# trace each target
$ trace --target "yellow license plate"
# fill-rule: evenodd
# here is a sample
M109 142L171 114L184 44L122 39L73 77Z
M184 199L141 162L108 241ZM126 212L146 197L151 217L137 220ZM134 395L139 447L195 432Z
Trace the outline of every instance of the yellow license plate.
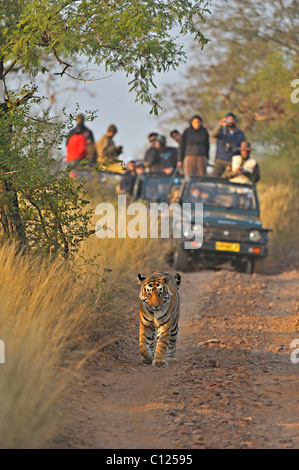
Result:
M238 243L219 242L218 243L218 240L215 245L215 249L219 251L223 251L238 252L240 251L240 244Z

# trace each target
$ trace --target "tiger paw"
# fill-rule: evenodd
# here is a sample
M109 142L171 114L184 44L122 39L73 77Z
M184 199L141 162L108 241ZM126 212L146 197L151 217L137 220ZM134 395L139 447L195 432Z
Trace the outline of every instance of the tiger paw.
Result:
M174 356L169 356L171 357L167 357L167 360L169 363L174 362L178 362L178 359Z
M152 364L153 358L153 353L152 355L149 351L145 351L144 353L143 351L142 358L144 363L148 364Z
M166 360L160 360L154 359L153 363L151 364L155 367L160 367L158 368L167 367L168 365L168 364Z
M152 359L144 358L143 356L143 363L148 364L152 364Z

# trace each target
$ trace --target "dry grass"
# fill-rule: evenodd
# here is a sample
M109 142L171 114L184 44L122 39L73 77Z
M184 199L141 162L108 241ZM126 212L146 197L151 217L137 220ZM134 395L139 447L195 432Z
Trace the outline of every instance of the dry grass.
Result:
M269 261L272 265L276 264L281 266L284 270L286 266L292 267L296 267L298 263L298 257L299 241L298 237L299 219L299 207L298 188L288 183L280 182L269 184L258 183L257 187L259 196L261 211L261 218L264 226L273 229L273 233L270 234L270 244Z
M49 440L59 433L67 417L61 407L61 400L65 401L72 380L78 376L82 364L91 353L116 335L120 316L127 306L126 297L126 289L137 282L136 277L138 272L145 274L160 267L163 259L161 240L138 239L99 239L94 235L84 243L75 264L52 262L31 255L19 256L13 245L5 245L0 248L0 267L1 271L0 294L1 298L0 313L0 338L5 342L6 362L0 365L1 374L0 389L1 412L0 417L0 447L5 448L37 448L46 447Z
M84 352L70 354L72 347L80 341L82 345L90 330L96 326L91 316L97 304L97 297L88 295L86 285L70 272L69 267L39 259L33 259L29 256L17 256L13 246L3 246L0 250L1 281L0 286L1 305L0 310L0 326L1 338L5 344L5 364L1 364L0 399L1 403L0 426L0 446L6 448L42 447L49 437L53 435L60 421L57 409L57 399L66 388Z

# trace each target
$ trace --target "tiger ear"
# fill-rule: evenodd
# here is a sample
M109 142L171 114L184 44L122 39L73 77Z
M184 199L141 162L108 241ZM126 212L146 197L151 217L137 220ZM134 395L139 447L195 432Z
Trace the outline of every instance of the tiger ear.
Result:
M137 278L139 283L141 284L146 278L147 277L142 276L139 272Z
M181 275L177 273L174 274L176 275L174 275L176 279L176 283L178 287L179 286L181 282Z
M168 283L170 278L169 277L167 274L162 277L162 282L167 283Z

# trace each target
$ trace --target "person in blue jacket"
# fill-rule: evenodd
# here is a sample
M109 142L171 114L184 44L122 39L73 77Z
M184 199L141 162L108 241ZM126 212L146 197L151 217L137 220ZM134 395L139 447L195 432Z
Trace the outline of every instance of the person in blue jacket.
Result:
M214 165L213 176L222 176L222 175L229 164L231 164L232 158L235 155L240 155L240 150L241 142L246 140L244 132L236 126L236 117L233 112L228 112L225 117L220 120L219 124L211 133L212 137L216 138L217 142L216 153Z

